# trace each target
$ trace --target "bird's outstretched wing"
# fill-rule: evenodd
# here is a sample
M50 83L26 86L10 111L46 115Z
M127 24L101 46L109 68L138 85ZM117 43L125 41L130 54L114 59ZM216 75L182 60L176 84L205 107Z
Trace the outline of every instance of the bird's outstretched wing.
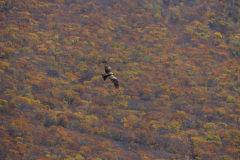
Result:
M106 73L110 73L111 72L111 68L107 62L108 61L102 60L102 62L104 65L105 71Z
M113 82L115 87L118 88L119 88L119 84L117 79L114 75L110 75L112 76L109 76L109 79Z

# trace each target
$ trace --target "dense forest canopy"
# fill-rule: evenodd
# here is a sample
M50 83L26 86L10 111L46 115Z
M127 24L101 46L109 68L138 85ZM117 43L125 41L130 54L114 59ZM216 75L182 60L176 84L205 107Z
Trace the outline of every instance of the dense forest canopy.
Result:
M13 160L28 159L32 160L43 159L60 160L107 159L111 160L164 159L234 160L239 158L240 138L240 0L234 0L0 0L0 143L0 159ZM114 74L118 77L120 86L117 90L111 82L104 82L101 75L104 71L101 59L106 59L114 70Z

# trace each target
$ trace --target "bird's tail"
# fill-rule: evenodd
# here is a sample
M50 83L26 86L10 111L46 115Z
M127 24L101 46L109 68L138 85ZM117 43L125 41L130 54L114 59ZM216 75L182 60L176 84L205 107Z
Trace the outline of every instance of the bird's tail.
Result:
M102 76L104 80L105 81L109 75L107 74L102 74Z

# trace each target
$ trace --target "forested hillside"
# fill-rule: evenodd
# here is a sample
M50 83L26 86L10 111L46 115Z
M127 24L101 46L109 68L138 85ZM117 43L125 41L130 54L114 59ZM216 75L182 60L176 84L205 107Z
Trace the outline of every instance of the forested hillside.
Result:
M240 0L235 0L0 0L0 159L7 160L88 160L145 160L160 159L235 160L239 159L240 141ZM117 90L108 78L105 83L101 75L104 71L102 59L107 60L119 82L120 86Z

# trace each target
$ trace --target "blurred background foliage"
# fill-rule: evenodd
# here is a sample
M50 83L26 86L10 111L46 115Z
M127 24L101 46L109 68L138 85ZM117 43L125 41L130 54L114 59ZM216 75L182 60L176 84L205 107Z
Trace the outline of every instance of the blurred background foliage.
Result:
M240 136L239 126L240 114L240 1L230 0L96 0L0 0L0 7L0 136L0 159L74 159L78 160L89 159L201 159L231 160L239 158ZM105 83L100 75L104 72L101 60L106 59L110 64L120 83L120 87L117 91L108 79Z

